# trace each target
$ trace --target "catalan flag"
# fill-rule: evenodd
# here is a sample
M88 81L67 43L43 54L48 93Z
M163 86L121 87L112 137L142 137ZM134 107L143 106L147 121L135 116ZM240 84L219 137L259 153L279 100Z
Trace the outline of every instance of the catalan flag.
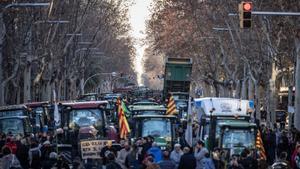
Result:
M119 101L122 103L120 104L119 105L118 110L119 124L120 138L122 139L126 139L128 133L130 133L130 128L127 120L125 114L126 111L128 111L126 107L126 106L123 101Z
M167 107L167 112L166 113L167 115L171 115L176 114L177 110L176 109L176 107L175 101L172 95L169 99Z
M265 151L262 140L260 131L258 130L256 138L256 147L259 153L260 157L261 160L265 160L267 159Z

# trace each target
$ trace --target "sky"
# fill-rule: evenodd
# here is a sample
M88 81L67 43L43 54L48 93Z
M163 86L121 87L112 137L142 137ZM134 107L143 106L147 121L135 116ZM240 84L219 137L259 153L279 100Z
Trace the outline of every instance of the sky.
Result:
M131 33L133 37L137 39L135 46L136 50L136 54L134 62L134 68L137 74L137 78L139 86L140 85L142 85L142 75L144 72L143 62L143 58L145 47L144 45L143 47L141 40L146 36L142 33L145 32L146 27L145 22L149 17L150 16L150 12L148 8L149 7L152 0L135 0L135 4L131 7L129 12L130 18L130 22L132 27L132 31Z

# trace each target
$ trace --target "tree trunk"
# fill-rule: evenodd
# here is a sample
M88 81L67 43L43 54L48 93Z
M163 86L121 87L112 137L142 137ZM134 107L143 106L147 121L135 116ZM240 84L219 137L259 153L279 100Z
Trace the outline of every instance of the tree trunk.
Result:
M3 13L0 12L0 81L1 83L4 79L3 74L3 66L2 68L3 62L3 46L5 39L6 30L5 25L3 18ZM5 87L2 85L0 85L0 105L4 105L5 104L4 91Z
M293 86L289 86L288 91L288 107L293 107L292 96L293 98ZM291 129L292 121L292 117L293 113L289 112L288 111L288 115L289 119L288 117L289 123L288 124L288 128Z
M253 81L249 79L248 82L248 98L249 100L253 100L254 98L254 94L253 90L254 86Z
M277 70L276 69L274 61L272 64L272 70L270 82L269 86L270 88L269 92L270 90L269 102L270 120L271 124L275 124L276 122L276 115L277 101L276 86L275 82L276 83Z
M243 99L247 99L246 94L247 93L246 90L247 89L246 86L247 81L252 81L250 79L248 80L244 78L242 82L241 93L241 94L240 98Z
M261 121L261 117L260 106L261 108L260 97L261 97L260 94L260 88L258 82L255 82L255 105L256 119L260 121ZM250 79L249 81L251 81Z
M297 35L295 39L296 57L296 69L295 86L295 114L294 123L297 130L300 131L300 30L298 29Z
M23 99L24 99L23 101L24 103L32 101L31 100L31 62L30 64L31 60L30 62L26 64L24 72L24 93L23 91L24 96Z

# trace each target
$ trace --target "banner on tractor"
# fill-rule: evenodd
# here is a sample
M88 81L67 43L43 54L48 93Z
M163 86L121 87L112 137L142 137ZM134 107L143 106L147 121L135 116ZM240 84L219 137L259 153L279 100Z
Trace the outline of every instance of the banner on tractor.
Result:
M81 147L81 151L82 159L99 159L100 157L100 153L102 148L107 145L107 142L111 140L89 140L87 141L81 141L80 143Z

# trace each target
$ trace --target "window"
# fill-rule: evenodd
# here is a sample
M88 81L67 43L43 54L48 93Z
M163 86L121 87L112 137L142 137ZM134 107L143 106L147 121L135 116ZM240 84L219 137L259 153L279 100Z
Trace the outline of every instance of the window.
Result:
M142 130L142 137L144 137L150 135L154 137L171 137L171 123L169 119L156 119L152 118L154 119L146 119L143 121Z
M72 110L70 113L69 123L71 128L73 128L76 126L80 127L85 126L92 126L90 125L98 126L103 125L102 111L98 109L74 109L76 110Z
M15 118L17 119L13 118L9 118L7 119L0 119L0 132L2 132L6 133L6 134L10 132L15 135L16 134L20 134L24 135L24 127L23 120L21 119Z
M225 129L223 139L223 148L228 148L241 147L245 147L249 148L254 147L255 139L254 132L252 132L248 130L230 130L226 131Z
M20 109L21 110L13 110L1 111L0 113L0 117L16 116L28 116L28 113Z

